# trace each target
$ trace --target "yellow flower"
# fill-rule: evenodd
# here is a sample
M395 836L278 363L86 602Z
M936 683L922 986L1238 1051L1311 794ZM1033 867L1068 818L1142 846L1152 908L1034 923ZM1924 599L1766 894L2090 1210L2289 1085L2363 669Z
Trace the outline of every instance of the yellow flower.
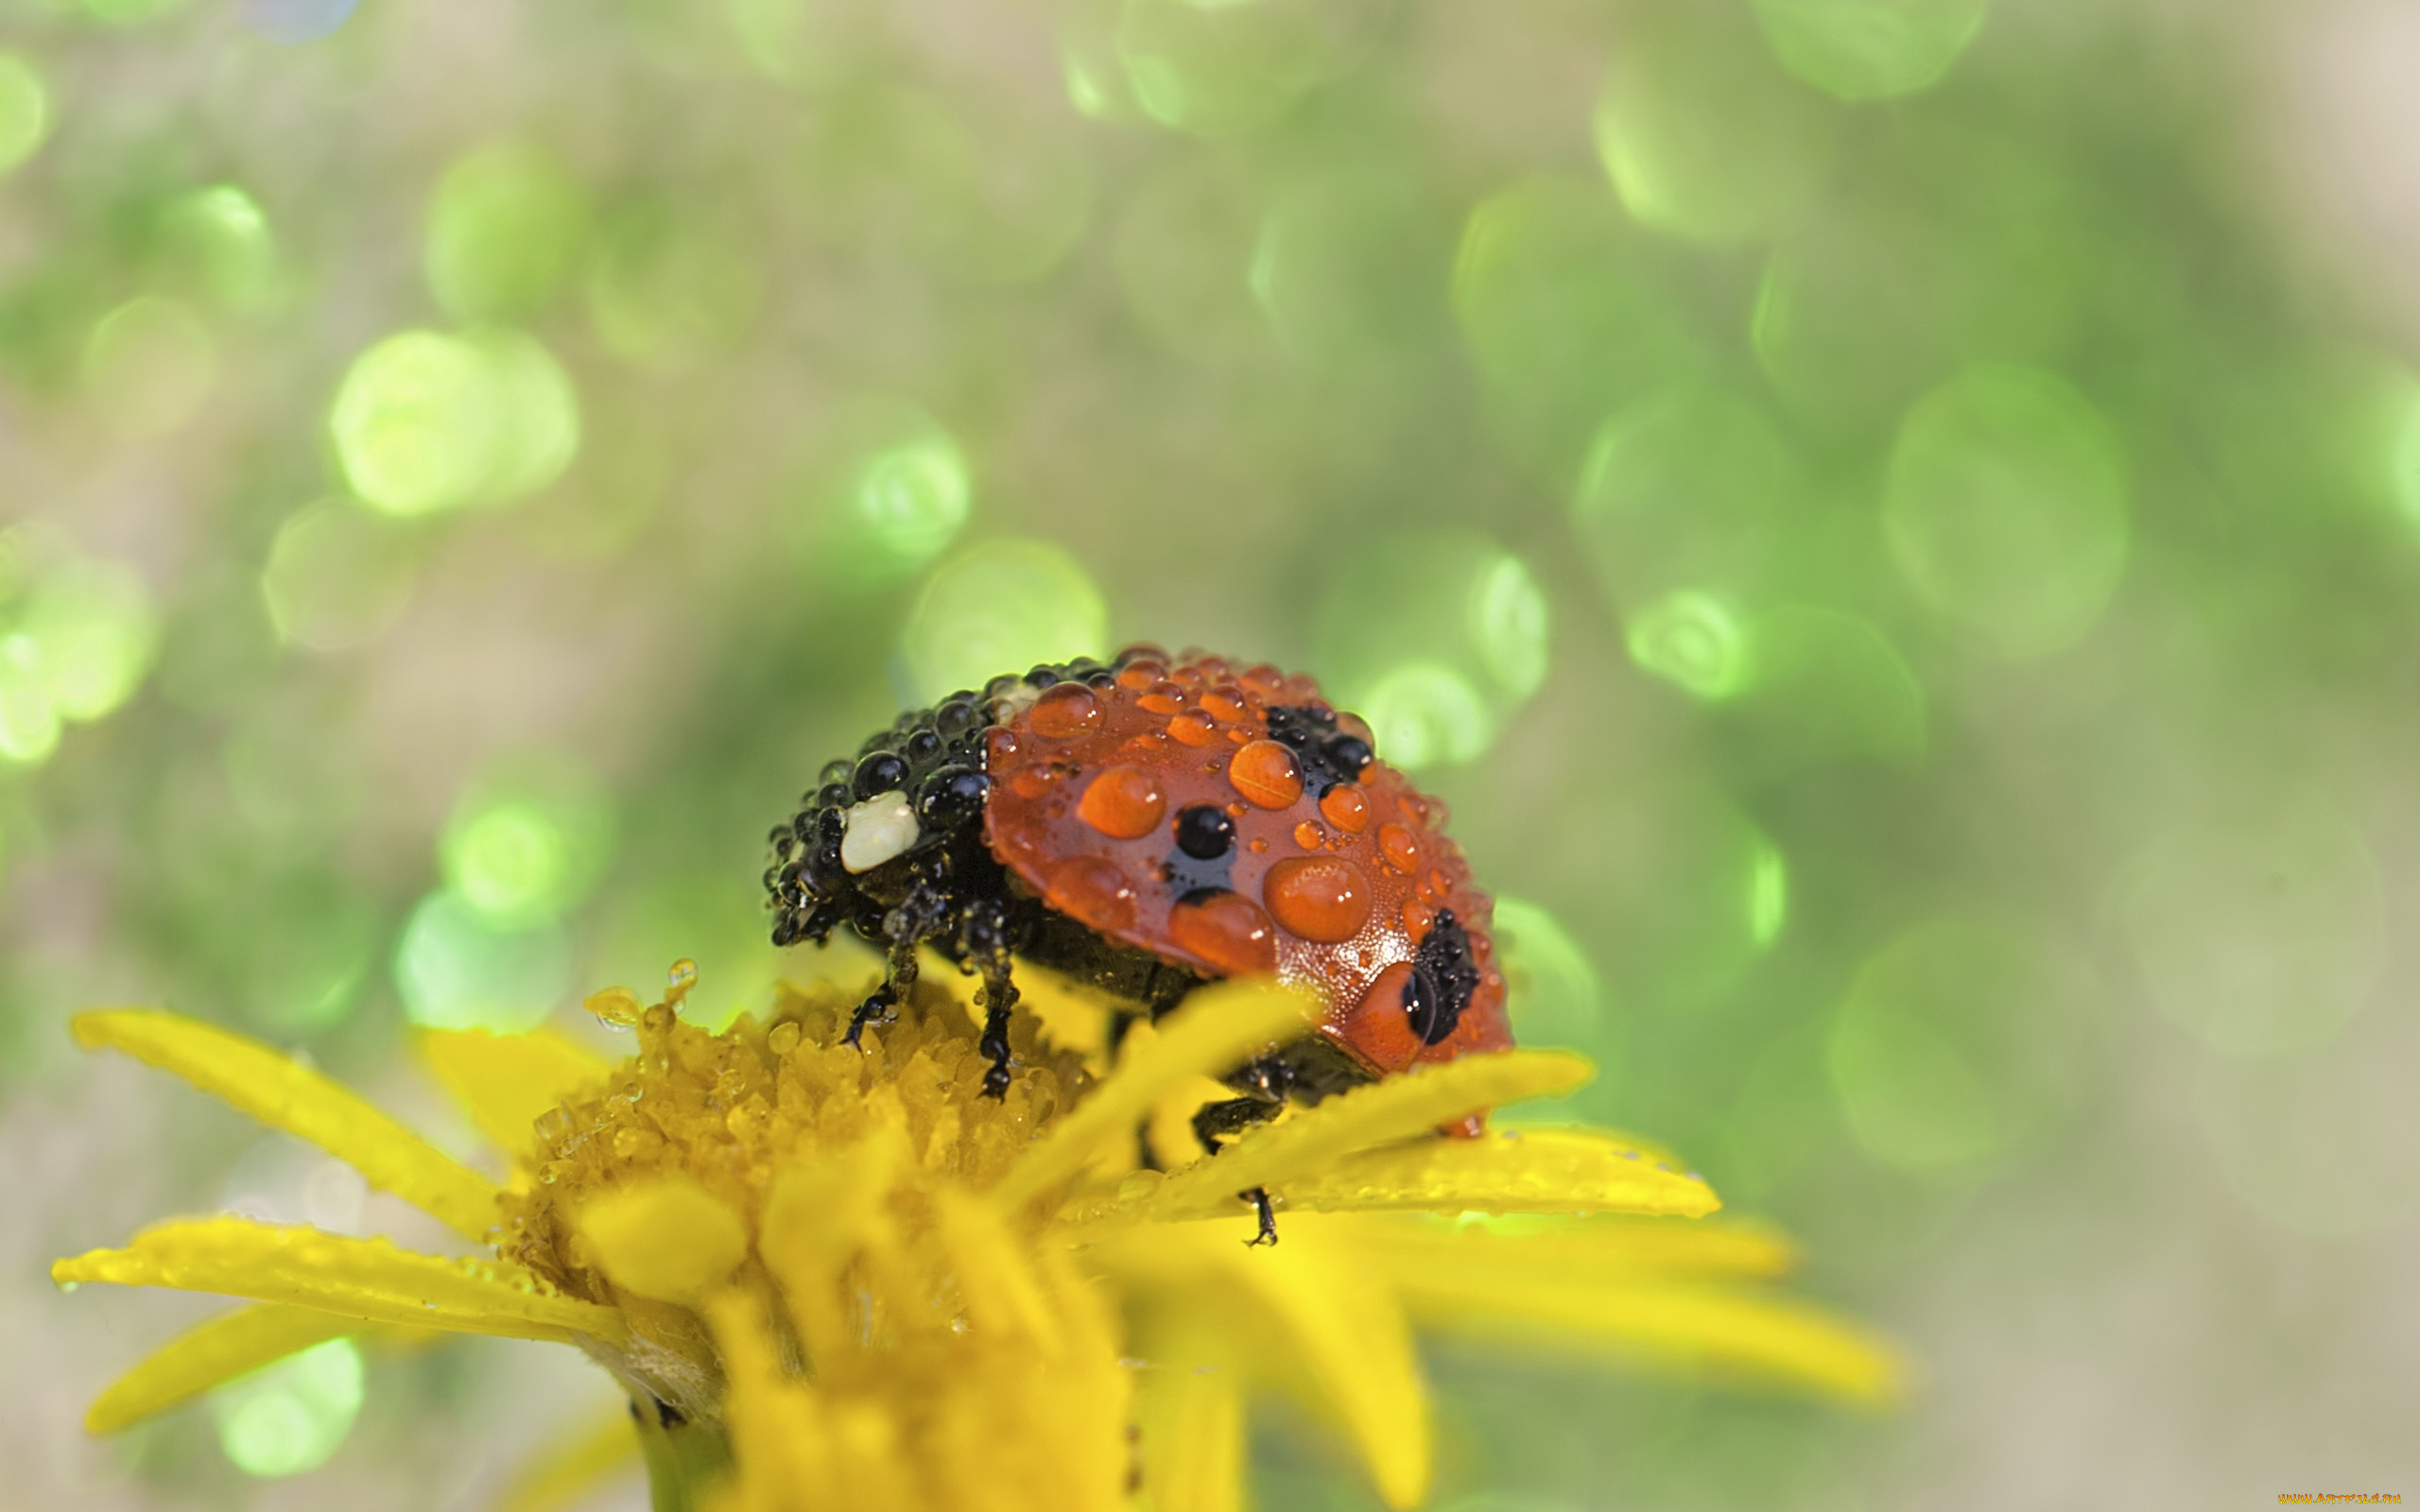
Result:
M255 1299L169 1344L102 1394L87 1425L109 1433L302 1348L362 1332L475 1332L577 1344L627 1386L661 1508L1124 1508L1140 1484L1155 1512L1219 1512L1242 1503L1244 1400L1259 1388L1294 1389L1349 1435L1391 1506L1415 1506L1427 1491L1431 1431L1412 1329L1480 1332L1547 1346L1663 1354L1878 1401L1896 1389L1892 1357L1851 1326L1753 1286L1788 1267L1786 1248L1753 1229L1675 1223L1719 1206L1704 1183L1651 1150L1598 1130L1502 1130L1471 1140L1433 1132L1472 1112L1579 1086L1587 1063L1556 1051L1470 1057L1365 1087L1243 1135L1219 1155L1166 1173L1136 1169L1135 1131L1212 1076L1303 1027L1305 1001L1269 983L1223 983L1126 1042L1114 1071L1016 1028L1017 1073L1005 1098L988 1099L968 1007L932 981L860 1050L838 1043L854 994L785 987L769 1018L714 1034L679 1021L677 989L650 1008L617 988L591 1005L637 1025L636 1054L613 1067L551 1036L433 1035L427 1058L514 1164L499 1188L317 1072L229 1032L164 1013L110 1009L75 1021L82 1043L131 1053L327 1151L496 1253L493 1261L408 1253L388 1243L229 1218L175 1221L52 1267L56 1281L164 1285ZM1279 1204L1283 1244L1253 1249L1239 1192L1259 1186Z

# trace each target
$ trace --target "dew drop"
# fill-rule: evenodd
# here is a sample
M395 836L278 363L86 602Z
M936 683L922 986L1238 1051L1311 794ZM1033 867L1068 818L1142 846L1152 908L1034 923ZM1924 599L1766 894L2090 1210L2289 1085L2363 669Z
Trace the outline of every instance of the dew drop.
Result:
M634 992L625 987L617 986L604 989L584 999L582 1005L606 1026L618 1032L627 1032L637 1025L646 1006Z
M1098 699L1084 683L1061 682L1042 694L1028 717L1030 726L1036 733L1050 739L1069 740L1090 732L1099 726L1102 715Z
M1359 833L1366 828L1368 818L1367 802L1359 791L1352 786L1340 784L1331 788L1320 800L1321 813L1332 824L1347 833Z
M1293 837L1298 847L1305 850L1319 850L1322 846L1324 835L1319 825L1312 821L1303 820L1294 827Z
M1418 839L1411 831L1399 824L1389 823L1381 826L1378 834L1380 849L1389 866L1399 873L1409 875L1419 866L1420 847Z
M1115 839L1136 839L1157 829L1166 811L1166 798L1156 776L1143 766L1120 765L1105 768L1089 783L1078 806L1078 816L1096 831Z
M666 994L666 1003L678 1009L696 986L699 979L699 968L693 959L683 957L675 961L667 971Z
M1062 861L1048 872L1046 895L1051 905L1093 928L1115 933L1132 926L1137 900L1132 884L1117 865L1099 857L1077 856Z
M1236 752L1228 766L1229 779L1236 790L1251 802L1264 809L1284 809L1301 798L1304 784L1293 752L1276 740L1253 740Z
M1349 939L1360 931L1372 912L1373 899L1369 883L1355 863L1340 857L1321 855L1278 861L1269 868L1262 891L1270 912L1281 926L1299 937L1318 943L1337 943Z
M1200 747L1212 744L1217 738L1218 731L1210 717L1200 710L1180 713L1168 722L1167 733L1187 747Z
M1180 902L1169 914L1169 933L1175 943L1216 971L1225 975L1243 975L1273 971L1277 962L1274 931L1267 912L1244 896L1231 892L1219 892L1190 902Z

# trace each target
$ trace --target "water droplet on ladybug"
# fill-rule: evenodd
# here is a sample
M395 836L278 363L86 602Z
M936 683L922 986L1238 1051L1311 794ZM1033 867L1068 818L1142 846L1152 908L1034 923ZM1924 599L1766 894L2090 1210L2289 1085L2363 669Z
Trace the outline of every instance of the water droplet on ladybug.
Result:
M1142 658L1130 662L1120 668L1116 676L1117 686L1132 691L1140 691L1150 688L1166 678L1167 670L1165 663L1156 658Z
M1185 696L1183 687L1174 681L1163 680L1154 684L1136 700L1138 706L1149 712L1159 714L1174 714L1184 707Z
M1034 704L1028 720L1035 732L1050 739L1074 739L1098 728L1102 715L1099 700L1090 688L1080 682L1062 682L1048 689Z
M1210 717L1199 710L1182 712L1170 719L1167 729L1167 733L1185 746L1199 747L1210 745L1217 739L1218 731Z
M1435 917L1435 910L1416 898L1409 898L1405 902L1400 912L1404 930L1410 942L1416 947L1426 937Z
M856 765L851 780L852 795L860 801L903 787L908 773L908 763L898 754L888 751L877 751L863 758Z
M1225 975L1243 975L1274 971L1276 964L1276 939L1270 919L1261 907L1238 893L1223 891L1193 896L1182 901L1170 911L1168 928L1173 942L1212 969Z
M1317 850L1322 848L1324 833L1317 824L1308 820L1303 820L1296 825L1293 832L1293 837L1298 847L1305 850Z
M1381 826L1378 835L1380 849L1389 866L1399 873L1409 875L1419 866L1420 847L1418 839L1411 831L1399 824L1389 823Z
M1287 808L1302 797L1303 782L1294 755L1287 747L1273 740L1253 740L1236 752L1228 766L1229 780L1236 791L1255 806L1272 810Z
M1367 801L1356 788L1340 784L1331 788L1320 800L1321 812L1327 820L1338 828L1351 833L1362 833L1367 823Z
M1134 920L1136 899L1133 886L1121 868L1102 857L1077 856L1061 861L1046 874L1046 900L1054 907L1094 929L1114 933L1129 929Z
M1231 724L1242 718L1245 713L1245 703L1239 691L1231 686L1223 686L1203 696L1200 701L1200 709L1220 724Z
M1078 805L1078 816L1095 830L1115 839L1136 839L1156 831L1166 811L1166 799L1156 775L1142 766L1121 765L1105 768L1089 782Z
M1355 863L1340 857L1322 855L1281 860L1270 868L1263 884L1263 898L1272 918L1292 935L1316 943L1340 943L1360 932L1372 910L1373 897L1369 883Z

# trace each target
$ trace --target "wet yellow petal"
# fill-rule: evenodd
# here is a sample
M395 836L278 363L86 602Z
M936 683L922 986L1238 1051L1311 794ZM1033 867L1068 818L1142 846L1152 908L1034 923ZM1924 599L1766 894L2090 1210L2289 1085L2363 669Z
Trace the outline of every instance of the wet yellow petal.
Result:
M1608 1212L1700 1216L1718 1210L1720 1201L1702 1178L1606 1136L1579 1130L1528 1129L1492 1132L1479 1138L1426 1140L1344 1157L1308 1174L1266 1180L1291 1210L1307 1211L1407 1209L1451 1212ZM1197 1216L1223 1211L1213 1193L1202 1194Z
M1798 1263L1795 1247L1780 1235L1757 1227L1633 1218L1529 1219L1512 1231L1411 1214L1292 1214L1282 1221L1287 1235L1305 1228L1344 1235L1392 1279L1413 1285L1427 1276L1447 1271L1467 1280L1470 1290L1491 1295L1543 1286L1634 1282L1644 1280L1766 1280L1788 1273Z
M213 1317L164 1345L112 1383L91 1405L84 1419L87 1431L97 1435L114 1433L235 1378L311 1346L360 1331L364 1326L357 1320L317 1310L261 1303Z
M1011 1211L1018 1209L1080 1172L1106 1139L1128 1139L1162 1095L1194 1076L1226 1071L1259 1049L1292 1037L1318 1008L1316 998L1266 977L1224 982L1196 992L1178 1012L1158 1024L1159 1035L1052 1126L1007 1173L994 1189L994 1199Z
M1431 1448L1427 1398L1405 1313L1393 1293L1350 1245L1326 1232L1289 1233L1273 1249L1246 1247L1231 1224L1181 1224L1134 1229L1091 1252L1090 1260L1142 1297L1147 1308L1187 1317L1175 1333L1227 1327L1221 1318L1236 1297L1276 1324L1272 1331L1314 1389L1314 1399L1334 1412L1360 1453L1382 1498L1393 1508L1414 1507L1427 1493Z
M579 1332L617 1340L625 1332L618 1312L541 1291L527 1272L507 1263L449 1259L404 1251L382 1239L354 1239L305 1228L265 1225L233 1217L161 1224L137 1235L125 1249L93 1251L53 1263L50 1276L58 1283L107 1282L215 1293L316 1309L355 1319L402 1327L559 1340Z
M631 1413L625 1402L584 1419L545 1446L516 1472L494 1505L494 1512L558 1512L582 1503L609 1478L640 1463L640 1450Z
M1242 1383L1234 1369L1179 1366L1144 1372L1138 1393L1138 1426L1145 1476L1151 1512L1242 1512L1246 1442Z
M81 1012L71 1022L76 1039L87 1048L112 1048L171 1073L268 1125L317 1144L357 1170L372 1185L395 1194L474 1240L484 1239L497 1221L496 1188L337 1082L256 1041L180 1015L149 1010L116 1009Z
M621 1289L647 1297L690 1304L729 1277L747 1256L749 1237L737 1213L691 1177L672 1173L630 1183L589 1201L580 1209L578 1224L606 1275Z
M418 1043L425 1064L469 1113L484 1136L497 1147L516 1156L527 1156L534 1145L532 1126L536 1119L575 1092L604 1080L611 1069L606 1061L562 1036L543 1030L524 1035L495 1035L483 1030L423 1031Z
M1397 1276L1405 1300L1425 1327L1447 1329L1554 1349L1650 1354L1787 1382L1876 1406L1894 1400L1904 1388L1904 1364L1887 1345L1847 1320L1812 1305L1778 1297L1665 1284L1626 1285L1541 1284L1509 1287L1475 1276L1435 1273Z
M1534 1157L1503 1154L1514 1142L1500 1134L1480 1142L1427 1137L1442 1124L1517 1098L1564 1092L1587 1082L1594 1069L1583 1057L1564 1052L1513 1052L1463 1057L1357 1088L1241 1136L1219 1153L1157 1179L1146 1172L1127 1178L1115 1204L1069 1211L1064 1221L1084 1224L1201 1217L1234 1210L1236 1192L1258 1186L1284 1193L1291 1206L1295 1182L1342 1207L1479 1207L1456 1195L1454 1172L1468 1171L1473 1178L1460 1183L1473 1195L1483 1194L1479 1173L1486 1171L1512 1211L1530 1184L1518 1178ZM1383 1150L1370 1158L1374 1177L1362 1178L1356 1154L1405 1141L1416 1142L1402 1150ZM1439 1194L1423 1201L1417 1182L1431 1169L1440 1174L1427 1189ZM1457 1144L1497 1153L1453 1152ZM1574 1200L1557 1207L1573 1210L1589 1204ZM1534 1151L1559 1150L1562 1146L1539 1144ZM1343 1185L1330 1184L1340 1172Z
M946 1188L933 1194L938 1231L949 1254L951 1271L964 1296L970 1327L1011 1338L1049 1355L1059 1352L1059 1330L1039 1280L996 1207Z

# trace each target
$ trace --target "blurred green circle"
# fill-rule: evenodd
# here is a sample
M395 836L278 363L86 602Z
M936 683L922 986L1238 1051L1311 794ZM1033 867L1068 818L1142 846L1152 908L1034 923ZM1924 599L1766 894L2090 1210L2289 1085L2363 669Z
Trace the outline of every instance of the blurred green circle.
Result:
M1254 0L1242 4L1174 0L1123 0L1115 44L1134 98L1148 115L1167 127L1203 136L1232 136L1266 129L1284 117L1309 87L1351 65L1365 44L1368 8L1339 0Z
M142 577L117 563L78 558L51 569L35 588L19 623L37 644L51 704L60 719L87 722L104 717L130 698L148 671L159 647L160 621Z
M1751 644L1746 626L1735 609L1717 595L1684 590L1646 606L1628 618L1624 639L1630 657L1639 667L1707 703L1735 697L1747 687L1752 670Z
M2105 608L2125 571L2130 527L2125 469L2116 438L2096 410L2066 383L2049 374L2027 369L1988 365L1970 368L1917 404L1903 421L1884 486L1883 521L1894 559L1915 593L1939 613L1970 626L2012 658L2030 658L2062 649L2083 637Z
M51 123L49 96L41 77L30 61L16 52L0 52L0 176L7 175L34 155L47 136Z
M607 217L589 265L586 287L588 314L600 343L615 356L637 367L672 370L690 369L739 344L754 322L765 295L763 273L735 230L703 212L653 199L620 206Z
M1754 0L1756 14L1775 57L1795 76L1844 101L1905 95L1937 84L1974 38L1984 19L1988 0Z
M536 314L553 298L576 265L589 228L591 213L585 189L558 157L541 146L522 142L497 142L478 148L450 164L429 199L423 264L425 277L439 302L459 318L510 319Z
M1678 304L1647 268L1641 241L1599 183L1564 178L1533 178L1499 191L1475 208L1464 223L1452 275L1453 309L1490 401L1490 417L1523 463L1566 488L1606 417L1703 367L1703 354Z
M1596 113L1597 150L1625 207L1643 224L1692 240L1728 245L1757 240L1783 229L1813 200L1830 168L1838 122L1828 103L1773 66L1754 34L1704 6L1674 6L1642 14L1616 56Z
M407 528L347 503L317 503L288 518L278 530L260 576L261 597L281 639L318 651L339 651L375 640L394 622L408 602L417 577L417 555Z
M1682 383L1616 412L1599 426L1573 495L1571 523L1604 591L1616 607L1625 608L1683 590L1752 595L1790 558L1789 543L1810 514L1805 464L1761 404L1718 384Z
M241 309L262 306L276 297L279 280L275 242L266 215L254 198L234 183L222 183L191 192L171 202L163 214L163 232L192 285L223 306Z
M1453 666L1417 660L1395 666L1374 680L1358 698L1359 712L1374 732L1376 747L1389 763L1406 771L1466 764L1485 753L1497 732L1498 717L1471 680Z
M114 308L94 326L84 350L83 379L88 391L112 428L129 437L143 438L166 434L189 419L210 391L216 375L216 355L209 329L186 305L161 296L144 295Z
M919 593L902 636L901 652L916 701L930 703L959 688L979 689L993 677L1081 655L1101 655L1107 648L1107 610L1098 590L1075 557L1050 542L1014 539L990 541L966 549L936 569Z
M875 555L906 568L920 565L948 546L965 524L970 511L971 485L964 458L951 437L936 428L874 453L860 465L851 497L855 520Z
M37 765L47 760L57 747L60 733L60 715L53 700L51 680L38 642L30 635L21 632L0 635L0 760L23 765Z
M1549 613L1547 598L1525 562L1508 553L1484 563L1473 578L1468 603L1471 640L1480 662L1504 696L1518 700L1534 694L1547 678L1549 659Z
M598 880L614 844L615 818L610 796L588 771L562 758L533 753L499 763L470 784L458 799L439 843L440 862L450 890L491 921L522 928L559 918L584 900Z
M489 329L459 335L417 329L387 337L362 353L348 369L331 407L328 424L342 470L354 495L374 508L396 516L415 516L522 497L550 484L573 459L581 439L578 397L565 371L543 345L522 333Z
M538 1026L571 989L571 963L569 946L560 929L548 922L518 927L494 920L468 898L449 888L429 893L413 911L396 946L392 966L396 986L411 1022L424 1027L522 1033Z
M307 1349L218 1388L211 1397L220 1445L230 1462L249 1475L275 1479L299 1474L321 1466L350 1435L365 1396L365 1372L360 1350L350 1338L337 1338Z
M355 495L373 507L396 515L421 515L466 506L479 498L493 471L503 405L493 364L475 342L432 331L413 330L389 336L367 350L348 369L330 411L329 425L340 465Z
M2079 1057L2078 1024L2099 995L2087 966L2030 925L1996 916L1949 916L1912 929L1867 960L1833 1022L1827 1053L1833 1086L1853 1134L1869 1154L1888 1164L1913 1172L1952 1175L2013 1154L2044 1132L2072 1101Z

